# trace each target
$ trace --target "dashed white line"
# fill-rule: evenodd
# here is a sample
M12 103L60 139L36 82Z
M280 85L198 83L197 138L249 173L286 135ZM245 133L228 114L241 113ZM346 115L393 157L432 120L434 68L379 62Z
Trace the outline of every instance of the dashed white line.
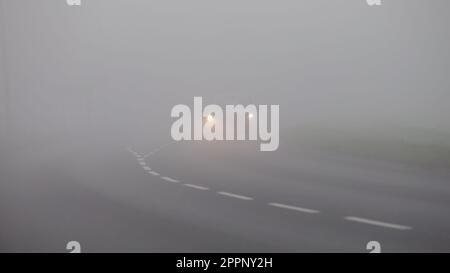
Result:
M169 178L171 177L164 176L160 178L169 182L178 183L179 183L179 181L175 179Z
M160 174L154 171L149 171L148 173L155 176L159 176Z
M183 184L184 186L200 190L209 190L209 188L197 185L191 184Z
M151 152L147 154L142 157L146 158L153 154L153 152Z
M244 200L254 200L254 198L246 196L235 194L227 192L219 191L221 192L217 192L217 194L218 194L230 197L239 199Z
M413 227L408 226L390 223L352 216L348 216L343 218L349 221L382 227L400 230L411 230ZM320 213L320 211L312 209L289 205L278 203L268 203L269 206L285 209L314 214L315 213ZM160 176L160 174L154 171L151 171L151 168L146 165L144 158L158 151L158 149L144 156L144 157L136 152L131 152L136 156L139 163L143 168L143 169L147 170L149 174L156 176ZM254 198L250 197L223 191L219 191L217 194L238 199L245 200L254 200ZM200 190L209 190L209 188L193 184L183 184L184 186ZM179 183L180 181L166 176L162 176L161 179L171 182L175 183Z
M345 220L356 222L372 225L388 228L402 230L409 230L413 227L401 225L384 222L373 220L357 217L349 216L344 218L347 219Z
M311 209L294 206L277 203L268 203L269 206L271 206L284 209L292 210L301 212L315 214L313 213L318 213L321 211Z

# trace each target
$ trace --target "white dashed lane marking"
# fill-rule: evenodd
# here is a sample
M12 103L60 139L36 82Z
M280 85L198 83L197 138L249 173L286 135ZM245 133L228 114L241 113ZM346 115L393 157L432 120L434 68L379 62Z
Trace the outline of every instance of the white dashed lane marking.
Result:
M388 228L400 230L409 230L413 227L401 225L384 222L373 220L362 218L350 216L349 217L345 217L346 220L360 223L378 226Z
M284 209L292 210L301 212L313 214L318 213L321 211L311 209L294 206L277 203L268 203L269 206L271 206Z
M145 155L144 154L144 158L146 158L153 154L153 152L151 152Z
M184 186L200 190L209 190L209 188L205 187L192 184L183 184Z
M364 224L400 230L411 230L413 227L408 226L390 223L352 216L348 216L344 218L345 220ZM269 206L290 210L306 213L315 214L320 213L320 211L312 209L290 205L278 203L268 203ZM158 151L158 149L144 156L144 157L136 152L135 152L130 149L129 151L133 153L136 157L140 165L150 174L156 176L160 176L160 174L156 172L151 170L151 168L146 165L145 158L154 153ZM247 201L254 200L254 198L246 196L223 191L218 191L217 194L229 197ZM204 191L209 190L209 188L193 184L189 184L181 184L187 187ZM160 178L166 181L175 183L179 183L181 181L165 176L161 176Z
M179 181L175 179L169 178L171 177L164 176L160 178L169 182L178 183L179 183Z
M250 201L248 200L254 200L254 198L246 196L235 194L227 192L226 192L221 191L216 193L221 195L230 197L238 199Z

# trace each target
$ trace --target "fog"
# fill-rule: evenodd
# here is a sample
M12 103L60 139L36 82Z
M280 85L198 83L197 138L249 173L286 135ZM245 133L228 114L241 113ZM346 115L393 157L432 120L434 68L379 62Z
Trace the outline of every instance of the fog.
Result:
M21 168L51 168L35 181L55 181L62 178L70 189L79 178L103 193L107 192L103 174L99 171L89 174L83 166L81 152L90 151L90 165L100 164L95 156L107 155L111 165L115 164L115 153L131 146L143 153L171 142L170 129L174 120L169 114L173 106L179 104L193 105L193 96L202 96L205 104L280 105L280 153L286 152L287 157L280 156L272 166L299 164L298 156L306 149L336 152L383 160L404 164L416 171L436 166L448 174L450 163L450 33L448 13L450 2L446 0L384 0L381 7L369 7L364 0L297 0L293 1L239 0L216 1L196 0L161 1L127 0L82 0L81 7L69 7L64 0L29 1L23 0L0 0L0 165L0 177L4 200L1 213L11 221L0 229L0 250L55 250L54 246L45 248L39 240L29 244L19 239L23 234L18 231L12 235L7 230L26 225L13 217L21 212L12 200L26 190L40 192L29 183ZM247 150L231 143L212 146L215 152L240 154ZM81 165L67 165L49 154L57 151L63 157L79 160ZM135 248L119 245L101 250L146 250L135 241ZM224 242L225 248L202 246L199 251L236 249ZM432 189L447 194L449 186L441 181ZM115 196L133 189L122 185L113 190ZM212 152L196 148L191 152L180 153L185 156L198 151L207 158ZM255 148L246 164L263 157ZM442 212L450 207L448 195L442 199ZM166 155L168 160L160 167L180 166ZM160 245L163 250L185 250L185 248L172 248ZM43 227L30 227L36 236ZM263 245L255 245L251 250L265 249ZM274 155L267 154L266 161L275 160ZM294 248L278 246L273 249L290 250ZM417 181L432 181L424 175ZM443 223L435 223L436 229L444 228ZM321 250L322 243L315 246L314 250ZM29 218L30 223L36 223L34 216ZM78 200L85 200L81 192ZM318 163L319 168L329 163Z
M113 137L132 138L138 134L151 137L168 135L171 123L170 108L177 103L192 104L193 95L202 96L211 104L281 104L281 127L285 130L306 125L340 127L404 126L450 131L448 102L450 98L448 72L450 63L448 19L445 12L450 6L446 0L426 4L422 1L387 1L382 8L369 8L363 0L343 1L283 1L275 4L271 1L84 1L81 7L70 7L63 1L15 1L1 0L2 128L10 134L41 135L82 133L87 131Z

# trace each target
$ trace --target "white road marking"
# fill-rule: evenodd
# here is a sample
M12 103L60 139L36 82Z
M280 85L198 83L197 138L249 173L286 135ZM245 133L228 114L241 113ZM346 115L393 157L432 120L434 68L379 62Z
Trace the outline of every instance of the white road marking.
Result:
M321 211L311 209L294 206L277 203L268 203L269 206L272 206L285 209L298 211L301 212L315 214L313 213L318 213Z
M144 154L144 158L146 158L153 154L153 152L151 152L145 155Z
M192 184L182 184L185 186L196 189L201 190L209 190L209 188L205 187Z
M350 216L344 218L347 219L345 220L356 222L372 225L389 228L393 229L404 230L409 230L413 227L401 225L389 223L378 221L362 218Z
M384 222L351 216L348 216L343 219L355 222L372 225L388 228L400 230L411 230L413 227L396 224ZM269 206L285 209L314 214L315 213L320 213L320 211L306 208L289 205L278 203L268 203ZM154 171L151 171L150 167L146 166L144 159L150 155L155 153L161 149L156 149L155 151L143 156L134 151L130 150L136 157L138 161L141 166L151 174L155 176L160 176L160 174ZM250 197L227 192L219 191L217 194L243 200L254 200L254 198ZM209 188L193 184L183 184L184 186L200 190L209 190ZM166 176L162 176L161 179L171 182L178 183L181 182Z
M164 176L160 178L169 182L178 183L179 183L179 181L175 179L169 178L171 177Z
M226 196L235 198L243 200L254 200L254 198L241 195L231 193L227 192L219 191L221 192L217 192L217 194L218 194Z

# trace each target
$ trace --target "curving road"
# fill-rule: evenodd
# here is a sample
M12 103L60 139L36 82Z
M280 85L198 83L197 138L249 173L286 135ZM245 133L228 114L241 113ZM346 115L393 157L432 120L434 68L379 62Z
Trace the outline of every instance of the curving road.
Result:
M84 252L110 251L167 252L335 252L367 252L366 245L369 241L379 241L384 252L406 251L411 252L449 251L449 233L450 221L448 214L450 191L446 175L380 161L316 152L297 153L289 149L269 154L257 152L255 143L179 143L167 146L156 153L146 155L146 147L124 149L98 143L90 145L60 144L54 143L31 148L24 147L11 149L8 157L2 157L2 181L0 195L0 233L0 251L36 251L65 252L65 243L74 240L80 242Z

